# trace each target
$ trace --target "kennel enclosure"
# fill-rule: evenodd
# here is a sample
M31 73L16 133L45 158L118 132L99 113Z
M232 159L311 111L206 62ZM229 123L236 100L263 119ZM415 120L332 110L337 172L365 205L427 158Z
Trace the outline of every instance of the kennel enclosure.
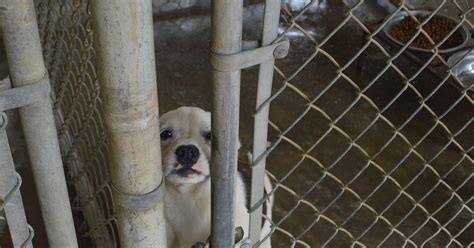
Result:
M274 247L365 247L432 246L467 247L472 244L473 216L473 128L472 87L454 73L456 66L467 61L470 47L452 64L448 63L449 54L439 53L448 36L437 43L432 40L432 50L421 54L414 52L410 44L419 36L430 37L424 28L431 19L439 15L451 16L457 22L447 36L453 35L461 28L473 29L474 6L468 1L402 1L382 10L376 1L214 1L211 13L209 2L183 1L153 1L159 10L152 18L151 1L34 0L42 54L38 44L27 47L36 49L26 62L44 63L47 73L23 81L35 82L47 75L51 86L52 109L78 237L97 247L131 246L141 239L143 246L163 243L161 234L142 241L140 234L164 233L162 217L148 210L157 201L156 211L160 212L160 194L161 176L158 139L152 139L159 131L157 124L159 94L160 114L178 104L213 106L213 229L212 244L231 245L233 240L232 214L226 210L232 206L233 192L229 190L237 163L242 161L248 151L252 151L252 184L250 199L251 225L249 234L253 245L258 247L261 221L261 203L269 196L263 194L263 176L265 172L272 178L274 201L271 240ZM414 7L426 9L430 15L417 23L418 29L402 47L392 43L384 34L384 28L402 13L415 21ZM0 200L18 186L11 159L1 160L2 172ZM8 203L3 205L9 225L20 223L17 242L27 241L30 232L25 217L10 217ZM136 220L139 233L125 232L127 217ZM2 159L10 154L6 140L2 131L0 141ZM45 181L44 194L54 192L49 176L34 176ZM0 110L6 110L10 101L4 101L7 91L0 86ZM45 120L45 116L35 117L35 113L22 115L23 124L29 118ZM9 31L7 22L2 22L5 47ZM9 67L14 90L22 81L15 77ZM74 243L74 237L63 235L49 240L67 239ZM243 144L238 155L236 148L239 135ZM21 202L18 193L7 200ZM2 20L10 13L1 8ZM48 139L39 143L44 147L52 141ZM129 164L137 164L139 169L130 169ZM155 52L158 89L155 80ZM132 163L122 156L136 158ZM216 166L222 163L232 165L228 167ZM144 179L141 170L149 171ZM130 201L130 194L138 197ZM210 79L213 87L206 86Z

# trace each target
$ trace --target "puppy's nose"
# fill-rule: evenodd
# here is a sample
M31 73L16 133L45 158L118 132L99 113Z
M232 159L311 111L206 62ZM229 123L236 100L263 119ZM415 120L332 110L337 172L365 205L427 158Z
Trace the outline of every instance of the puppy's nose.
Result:
M190 168L196 163L199 158L200 155L199 150L196 146L192 145L182 145L177 148L175 153L177 157L177 161L184 167L186 168Z

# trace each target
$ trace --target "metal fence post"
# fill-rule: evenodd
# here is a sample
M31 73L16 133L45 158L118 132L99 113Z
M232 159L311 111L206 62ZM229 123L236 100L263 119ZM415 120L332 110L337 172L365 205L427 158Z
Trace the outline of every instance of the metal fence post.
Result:
M240 87L240 70L221 72L214 67L212 75L213 95L212 120L212 133L211 184L212 217L211 220L211 242L213 247L232 247L234 242L234 225L235 179L237 170L238 152L239 107ZM237 53L241 51L243 0L214 0L212 3L212 34L211 49L212 53L227 55Z
M98 76L101 87L101 94L103 101L104 115L108 142L112 184L114 189L114 198L117 208L117 219L121 245L125 247L166 247L165 222L163 214L161 153L160 149L158 103L154 53L154 44L152 10L152 0L133 1L123 0L100 0L91 2L95 45L98 57Z
M265 104L265 102L271 95L275 60L273 59L265 62L260 65L259 69L258 86L256 104L256 111L254 123L253 161L252 170L250 205L251 209L263 198L264 194L265 158L260 158L265 151L267 146L268 122L270 104ZM269 45L277 38L281 1L270 0L266 0L265 5L262 38L262 46ZM250 229L249 234L253 245L260 240L261 233L262 213L262 206L260 205L255 210L250 213Z
M60 153L50 100L44 97L42 100L19 109L34 177L49 243L50 247L77 247L77 243L72 215ZM44 63L33 0L3 0L1 4L1 23L3 31L4 43L7 56L11 80L14 87L33 85L39 82L49 81Z
M0 190L0 211L4 209L14 248L15 247L32 247L31 239L33 234L31 227L27 223L26 216L24 210L22 199L19 189L21 182L21 177L17 174L16 174L5 128L7 125L7 117L4 112L0 112Z

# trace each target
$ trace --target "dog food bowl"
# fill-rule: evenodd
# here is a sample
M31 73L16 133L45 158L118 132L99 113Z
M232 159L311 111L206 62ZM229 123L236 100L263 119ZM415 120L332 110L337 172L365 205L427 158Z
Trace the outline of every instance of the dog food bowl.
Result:
M456 53L449 58L447 62L452 69L452 73L457 76L461 83L463 88L468 89L470 91L474 91L474 50L470 49L471 50L466 50L460 51Z
M415 10L410 12L404 11L400 12L397 14L384 26L383 31L386 36L394 43L400 46L405 46L406 44L392 36L391 31L401 22L406 18L411 18L410 15L417 17L423 17L428 16L432 14L432 12L424 10ZM458 45L452 47L440 49L437 51L442 54L452 53L465 47L469 41L471 36L470 31L462 24L451 36L455 35L457 31L462 38ZM407 48L415 52L426 54L425 55L429 53L433 54L432 49L421 48L413 46L413 43ZM459 23L459 21L447 16L439 14L434 14L433 18L437 17L442 19L446 19L450 21L457 26ZM424 35L420 32L419 37ZM385 19L385 20L389 20L390 16Z

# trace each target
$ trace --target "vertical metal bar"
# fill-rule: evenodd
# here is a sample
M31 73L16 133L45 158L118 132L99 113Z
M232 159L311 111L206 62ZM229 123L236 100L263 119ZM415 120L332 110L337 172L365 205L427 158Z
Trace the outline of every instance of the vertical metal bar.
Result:
M21 195L19 190L11 192L19 184L21 179L16 176L15 170L11 153L9 146L5 128L7 124L7 117L5 113L0 112L0 188L0 202L4 207L5 214L14 247L18 247L22 246L27 247L32 247L29 228L27 222ZM12 194L7 202L4 201L9 194Z
M281 1L270 0L266 0L265 5L262 38L262 46L269 45L276 39L279 21L280 9ZM265 105L255 114L254 125L253 160L254 161L262 155L266 149L267 143L268 120L269 114L269 105ZM272 88L274 59L261 63L259 70L258 87L257 91L256 109L259 109L264 101L270 97ZM253 164L252 171L250 206L253 207L257 202L263 198L264 194L264 185L265 167L266 159L261 159L257 164ZM253 245L260 240L262 217L262 207L260 206L250 213L250 238Z
M91 2L94 33L95 48L98 54L98 74L103 102L103 114L107 133L112 182L117 191L126 196L143 197L158 188L162 179L161 158L158 115L158 98L155 67L152 10L152 0L131 1L127 0L97 0ZM135 208L122 202L118 195L113 195L117 206L117 217L121 247L166 247L165 225L162 200L157 200L152 206L144 208Z
M212 121L212 131L211 186L212 215L211 222L211 243L213 247L232 247L234 242L234 225L235 179L237 170L238 150L239 108L240 86L240 70L229 72L218 71L214 69L212 74L213 96ZM232 54L241 51L243 0L214 0L212 3L212 35L211 48L212 52L222 54Z
M77 247L77 243L71 209L67 191L66 182L59 149L56 130L50 100L45 99L19 109L34 177L49 243L50 247ZM48 78L43 59L33 0L3 0L0 5L2 6L1 23L3 31L4 43L7 56L11 80L14 87L19 87L37 82L42 79Z

